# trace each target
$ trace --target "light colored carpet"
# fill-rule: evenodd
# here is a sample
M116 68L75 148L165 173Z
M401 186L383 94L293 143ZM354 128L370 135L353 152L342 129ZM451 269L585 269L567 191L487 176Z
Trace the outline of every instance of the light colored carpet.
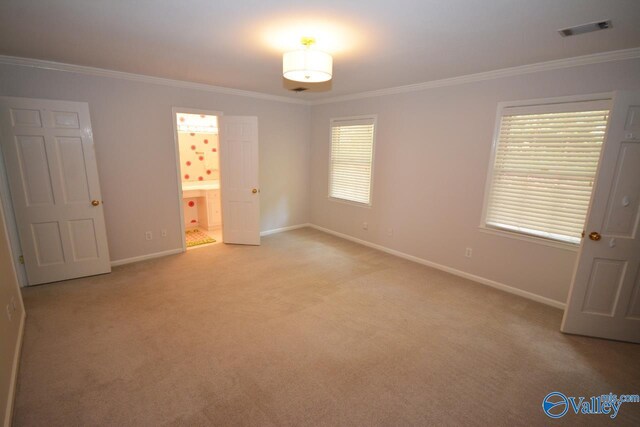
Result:
M360 425L552 425L541 409L542 398L552 390L581 396L640 392L640 345L563 335L558 330L563 312L306 228L265 237L261 247L214 245L184 254L115 268L112 274L25 289L24 296L28 314L14 421L16 426L143 425ZM640 425L640 404L627 404L622 407L615 425ZM568 415L555 424L609 424L604 416Z

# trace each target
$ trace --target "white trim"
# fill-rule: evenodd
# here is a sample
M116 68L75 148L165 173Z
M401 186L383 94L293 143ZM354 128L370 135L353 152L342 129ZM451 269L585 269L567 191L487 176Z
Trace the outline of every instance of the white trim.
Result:
M472 74L408 85L394 87L316 100L311 101L310 105L317 105L340 102L412 92L436 88L470 83L500 78L523 75L538 72L554 70L587 65L640 58L640 48L634 48L604 52L525 65Z
M560 113L577 112L583 112L603 110L611 110L611 98L606 99L586 100L575 101L555 102L533 104L518 106L504 106L502 109L503 116L510 116L534 114ZM504 104L509 104L505 102Z
M155 253L117 260L112 261L110 266L114 267L134 263L167 256L183 253L186 251L182 248L178 248ZM312 225L306 223L269 230L260 232L261 237L282 232L308 227Z
M302 223L304 224L300 224L289 226L279 228L263 231L260 232L260 236L266 236L270 235L287 231L294 230L311 226L311 224L307 223Z
M141 82L232 95L303 105L318 105L411 92L514 76L579 66L640 58L640 47L610 51L537 63L454 77L395 87L315 100L307 100L211 85L149 76L91 67L28 58L0 55L0 64L21 66L69 72Z
M587 94L570 95L566 96L553 97L526 99L522 100L504 101L498 103L498 107L502 109L510 107L536 106L540 105L559 104L584 102L597 101L612 101L615 92L611 91L612 92L602 92Z
M369 204L352 201L350 200L333 197L329 195L327 198L330 202L340 203L343 204L357 207L362 208L371 209L373 204L369 203ZM370 195L370 202L372 198L372 195Z
M395 256L449 273L487 286L531 300L556 308L561 309L565 309L565 303L548 298L504 284L496 281L472 274L430 261L373 243L338 232L312 224L310 224L310 227L323 232L369 247L376 249Z
M111 266L114 267L143 261L182 253L186 252L181 248L178 248L169 250L155 253L117 260L111 261Z
M7 400L5 410L5 418L3 422L3 427L10 427L12 423L13 412L15 400L15 395L17 387L17 381L23 341L26 316L23 306L22 309L18 334L18 340L16 344L12 366L11 376Z
M260 99L264 100L296 104L309 105L308 101L287 97L257 92L198 83L164 78L105 69L50 61L28 58L0 55L0 64L31 67L36 68L67 72L78 73L88 75L126 80L202 91Z
M512 239L524 241L565 250L573 252L578 252L581 244L576 244L553 240L517 232L513 231L509 231L482 226L478 227L479 231L484 233L498 236Z
M178 198L178 203L180 227L182 250L186 251L187 248L186 243L186 236L184 220L183 196L182 183L181 164L179 148L179 138L177 126L177 115L180 109L177 107L172 107L172 118L171 116L174 139L174 150L176 170L176 178Z
M20 263L19 258L22 253L17 224L13 207L13 202L10 195L10 189L4 156L0 148L0 200L5 221L5 228L7 232L8 241L13 264L19 287L22 288L28 286L28 279L26 273L25 265Z

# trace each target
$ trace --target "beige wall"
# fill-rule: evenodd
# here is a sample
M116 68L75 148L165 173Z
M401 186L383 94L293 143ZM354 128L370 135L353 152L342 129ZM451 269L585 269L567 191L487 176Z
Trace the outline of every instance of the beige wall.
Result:
M14 366L21 338L21 323L24 318L24 309L10 252L2 210L0 208L0 421L5 425L10 425L9 419L13 397ZM12 313L12 321L7 317L7 305L11 305L13 300L17 307Z
M395 95L318 105L312 107L311 198L311 223L474 275L489 279L560 302L566 300L577 252L479 232L485 184L498 102L594 93L622 89L640 88L640 60L629 60L538 73ZM327 200L330 117L378 114L372 207L365 208ZM466 246L473 248L473 257L469 259L464 256ZM368 221L368 232L362 229L361 224ZM387 233L388 228L393 228L393 236Z
M258 117L260 146L259 155L261 198L261 231L309 222L308 173L310 108L305 105L287 103L97 76L0 64L0 95L80 101L88 102L90 111L103 197L111 260L119 260L181 248L178 184L172 117L172 106L221 111L226 115L252 115ZM153 240L145 241L144 231L153 231ZM169 231L166 238L159 236L162 229Z

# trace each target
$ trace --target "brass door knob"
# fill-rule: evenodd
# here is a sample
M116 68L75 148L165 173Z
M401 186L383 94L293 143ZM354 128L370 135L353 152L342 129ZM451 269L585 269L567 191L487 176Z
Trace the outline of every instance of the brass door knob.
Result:
M255 188L253 190L252 188L252 193L255 194L259 191Z
M589 234L589 238L594 241L598 241L601 240L601 235L597 232L592 232Z
M100 203L100 201L96 200L92 200L91 204L93 205L91 206L98 206Z

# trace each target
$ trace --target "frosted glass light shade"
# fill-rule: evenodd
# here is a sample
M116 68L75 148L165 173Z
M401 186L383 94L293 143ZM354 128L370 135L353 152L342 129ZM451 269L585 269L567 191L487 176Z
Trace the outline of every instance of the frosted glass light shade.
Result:
M332 56L324 52L307 49L294 51L288 52L283 55L283 75L286 79L295 81L315 83L327 81L332 78Z

